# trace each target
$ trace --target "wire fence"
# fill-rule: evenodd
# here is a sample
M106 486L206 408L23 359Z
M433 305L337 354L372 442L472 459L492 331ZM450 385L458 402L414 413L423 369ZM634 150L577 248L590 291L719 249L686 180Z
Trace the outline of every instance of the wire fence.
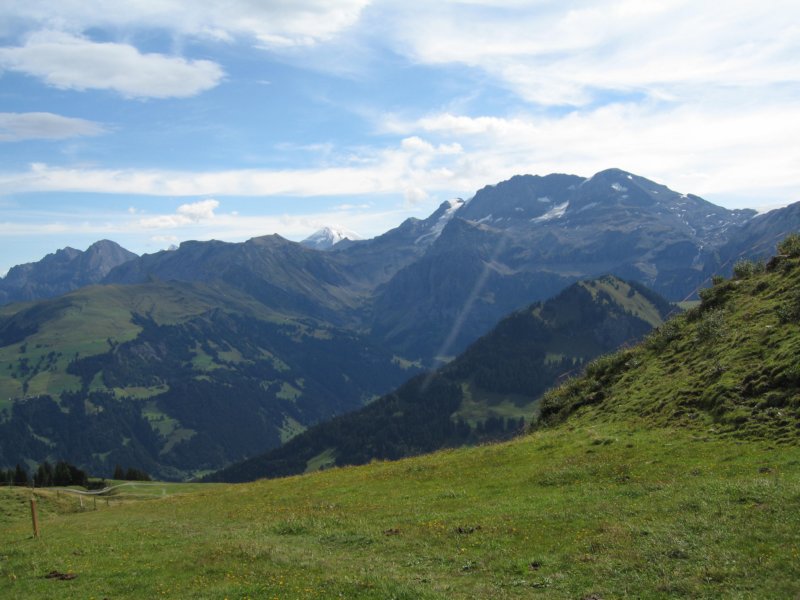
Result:
M83 489L75 487L54 486L32 487L28 485L12 485L4 484L0 489L4 488L27 493L33 498L54 500L60 505L62 510L96 510L135 501L149 501L167 498L181 492L186 492L192 484L180 484L165 482L151 482L131 481L108 485L100 489ZM75 503L70 509L71 502Z

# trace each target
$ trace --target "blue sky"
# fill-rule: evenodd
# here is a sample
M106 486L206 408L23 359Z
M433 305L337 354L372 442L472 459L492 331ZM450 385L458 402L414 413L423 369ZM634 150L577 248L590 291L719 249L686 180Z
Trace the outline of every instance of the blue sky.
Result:
M274 232L298 241L323 225L338 225L370 238L412 216L424 217L451 196L470 197L478 188L520 173L568 172L586 176L616 166L729 207L769 207L800 200L800 9L795 2L612 1L488 0L260 0L190 2L179 0L29 0L0 3L0 273L66 245L83 249L96 240L110 237L136 253L153 252L187 239L241 240Z

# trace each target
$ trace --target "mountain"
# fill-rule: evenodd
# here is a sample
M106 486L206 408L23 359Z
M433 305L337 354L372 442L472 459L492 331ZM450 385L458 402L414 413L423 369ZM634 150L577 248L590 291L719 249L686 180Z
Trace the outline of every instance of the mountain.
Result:
M373 301L373 332L391 343L397 352L413 358L448 360L504 315L534 300L546 298L578 279L610 273L626 279L640 281L671 300L681 300L695 293L696 289L713 274L724 267L717 251L757 213L749 210L726 210L693 195L682 195L652 181L612 168L587 179L570 175L518 176L481 190L454 216L424 256L402 269L376 291ZM800 218L793 214L780 227L783 234L800 228Z
M427 219L408 218L396 228L374 238L345 244L340 243L330 255L331 259L352 275L361 287L373 294L376 288L390 280L402 269L423 257L465 203L461 198L444 201Z
M630 423L651 427L683 427L736 438L761 439L796 445L800 436L800 368L796 359L800 354L800 235L792 234L778 244L778 255L767 263L738 262L731 279L717 278L712 286L701 291L700 305L660 327L640 345L600 359L589 365L584 376L571 380L542 397L539 423L543 428L565 422L575 425L597 421Z
M15 425L30 441L18 440L16 456L31 457L52 453L64 442L31 429L23 405L39 406L31 397L48 396L64 411L73 393L89 403L91 416L111 417L118 405L93 412L90 394L122 388L122 397L168 400L173 397L232 398L208 410L205 424L186 425L194 416L173 406L143 413L141 404L128 407L138 430L144 413L181 425L146 426L156 433L141 452L130 440L122 448L142 458L135 466L178 478L258 454L322 419L361 407L365 400L385 393L419 370L448 363L510 313L559 293L574 282L609 274L648 285L670 300L688 299L714 275L730 273L739 259L762 255L787 232L800 230L800 203L757 217L753 211L730 211L615 168L588 178L571 175L521 176L481 189L471 200L448 200L426 219L408 219L391 231L370 240L342 241L324 253L270 234L241 243L185 242L175 250L135 257L109 269L109 261L92 261L70 248L44 262L55 265L37 284L53 291L60 280L77 287L87 269L107 273L96 288L84 288L56 299L0 307L0 409L21 411ZM222 444L197 432L183 442L178 430L210 431L241 406L248 424L259 423L258 410L270 412L260 441L252 430L239 439L230 431ZM98 441L101 452L81 450L88 458L62 457L84 468L100 469L120 446ZM374 382L355 377L361 355L376 356ZM293 368L283 379L273 375L273 364L254 349L261 348ZM120 431L133 427L116 420L104 427L117 441L140 438ZM300 389L309 403L296 417L282 402L295 396ZM338 373L315 379L312 370L345 360ZM150 317L160 304L170 307L170 319ZM152 345L157 331L169 338L169 345ZM203 343L204 338L227 341L218 348ZM195 393L188 380L210 390ZM142 334L153 351L134 341ZM246 331L240 346L235 331ZM21 266L10 280L27 271Z
M0 464L33 463L61 458L99 473L110 473L115 464L132 464L162 478L179 479L214 469L274 447L310 425L357 408L400 383L414 370L358 333L311 320L295 320L280 316L237 288L217 283L157 281L142 284L91 286L51 300L0 308Z
M354 312L363 301L364 292L356 286L350 273L328 257L328 253L321 253L274 234L251 239L243 243L209 242L185 242L176 250L147 255L113 269L103 283L132 284L154 280L210 283L217 282L247 294L278 315L319 319L338 325L353 324Z
M98 283L115 267L136 258L135 254L108 240L101 240L91 245L85 252L68 247L48 255L38 262L19 265L12 268L4 278L0 278L0 304L49 298L54 297L87 285Z
M785 207L755 216L733 232L728 242L719 249L720 262L728 268L724 271L729 274L736 261L743 258L748 259L767 259L775 253L776 244L790 232L800 230L800 202Z
M324 227L300 242L301 245L318 250L329 250L339 243L346 241L356 241L362 238L355 233L343 228Z
M800 531L800 380L797 360L800 342L800 235L781 242L778 256L764 265L739 261L730 280L718 279L701 293L702 304L659 328L640 345L592 362L585 373L545 396L538 427L510 441L439 452L394 462L374 461L366 465L236 485L168 484L115 488L92 507L61 490L7 487L0 496L0 540L7 597L51 598L54 586L74 597L105 597L112 586L118 598L174 597L409 598L468 600L476 598L540 598L598 600L602 598L800 598L798 535ZM31 539L31 506L38 505L42 540Z
M448 200L426 219L409 219L396 228L371 240L341 241L322 253L273 235L238 244L218 242L186 242L175 252L147 255L112 269L103 283L141 283L149 280L222 281L251 295L277 313L294 318L311 318L368 333L374 341L411 361L433 366L451 359L510 312L557 293L575 281L611 273L628 280L640 281L671 300L689 299L715 273L729 274L736 257L752 257L772 253L770 242L800 228L800 209L789 207L758 217L753 210L728 210L619 169L608 169L588 178L562 174L541 176L523 175L480 189L470 201Z
M433 373L415 377L396 390L355 413L347 414L309 429L279 448L225 469L208 477L209 481L241 481L294 474L332 465L362 464L374 459L394 459L447 447L502 437L520 431L526 419L534 415L538 397L560 377L580 371L583 364L597 356L638 340L676 309L662 298L638 284L625 282L612 276L574 284L549 301L535 304L506 318L451 363Z

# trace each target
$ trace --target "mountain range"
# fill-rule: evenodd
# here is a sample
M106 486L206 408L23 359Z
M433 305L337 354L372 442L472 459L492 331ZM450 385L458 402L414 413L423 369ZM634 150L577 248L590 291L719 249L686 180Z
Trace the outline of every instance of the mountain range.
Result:
M54 297L85 286L101 282L113 268L138 257L137 255L108 240L101 240L91 245L85 252L69 247L61 249L37 262L24 264L13 267L4 278L0 278L0 304L42 299Z
M55 299L0 308L0 465L57 455L102 473L118 464L135 464L159 477L177 479L193 476L277 445L312 424L358 407L408 378L410 368L360 334L321 323L280 318L251 297L228 286L195 282L153 282L143 284L90 286Z
M633 344L679 309L639 284L625 282L612 275L598 279L576 283L547 301L534 304L505 318L490 332L475 342L461 355L436 371L414 377L399 388L362 409L320 424L300 434L281 447L208 476L205 480L234 482L297 474L329 467L366 463L375 459L393 459L433 451L444 447L478 443L519 433L536 414L539 397L560 378L579 373L588 362L625 344Z
M423 369L445 364L512 312L558 294L573 283L609 274L648 286L672 302L692 298L714 273L728 274L739 259L768 256L780 238L800 228L800 204L760 215L751 210L728 210L624 171L611 169L586 178L571 175L521 176L479 190L472 199L446 201L428 219L408 219L395 229L369 240L344 240L319 250L271 234L241 243L185 242L174 250L137 257L110 242L99 242L83 253L67 248L34 264L15 267L0 283L4 301L28 301L0 306L0 425L9 433L0 438L0 462L11 467L16 460L38 461L57 456L100 473L120 460L169 478L197 475L272 448L315 424L365 405ZM63 455L66 448L79 448L74 455Z

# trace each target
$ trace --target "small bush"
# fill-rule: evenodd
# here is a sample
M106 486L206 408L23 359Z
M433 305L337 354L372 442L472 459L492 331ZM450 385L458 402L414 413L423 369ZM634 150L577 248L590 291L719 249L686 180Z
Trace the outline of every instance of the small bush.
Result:
M651 349L658 352L663 351L673 341L680 337L680 328L676 320L672 320L665 323L650 333L646 340L646 345Z
M699 309L699 313L722 306L727 301L728 297L734 290L736 286L731 280L725 280L724 282L717 284L712 287L705 288L698 291L701 302Z
M586 368L586 376L604 382L625 371L631 352L619 351L614 353L600 356L591 361Z
M793 298L783 303L776 307L776 311L781 324L795 323L800 322L800 295L798 295Z
M726 332L725 325L724 311L721 309L714 309L704 313L696 329L695 342L700 343L717 340L723 336Z
M800 234L796 233L791 233L785 237L782 241L778 243L777 248L780 254L795 258L800 257Z
M757 274L764 272L765 268L764 264L762 262L743 259L738 261L734 264L733 271L734 279L740 280L749 278Z

